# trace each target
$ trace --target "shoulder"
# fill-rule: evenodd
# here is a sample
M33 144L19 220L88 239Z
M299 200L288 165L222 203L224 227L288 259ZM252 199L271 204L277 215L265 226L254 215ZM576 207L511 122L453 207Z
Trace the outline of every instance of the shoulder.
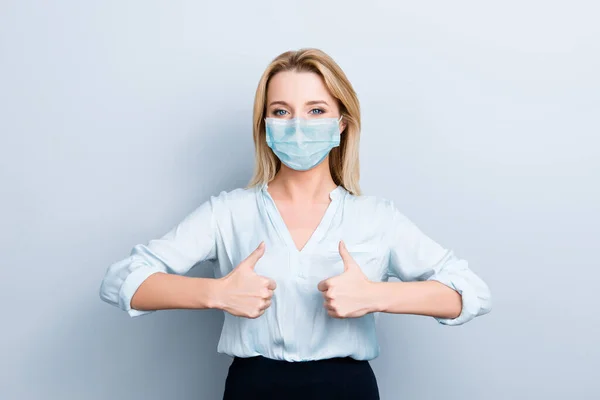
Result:
M242 187L229 190L224 190L215 195L210 196L210 202L214 208L222 209L223 208L234 209L242 207L243 208L255 203L257 190L261 190L257 187L250 187L240 188Z
M347 192L345 209L354 215L370 219L374 222L379 222L383 223L391 221L395 216L398 211L393 201L384 197L372 195L354 195Z

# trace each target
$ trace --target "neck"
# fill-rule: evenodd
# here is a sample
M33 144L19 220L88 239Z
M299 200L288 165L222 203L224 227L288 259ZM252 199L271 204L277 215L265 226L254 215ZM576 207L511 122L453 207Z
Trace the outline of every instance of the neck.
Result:
M300 203L329 202L329 193L337 187L331 175L329 167L329 156L317 166L307 171L296 171L282 164L280 169L273 180L269 184L269 192L274 198L295 203Z

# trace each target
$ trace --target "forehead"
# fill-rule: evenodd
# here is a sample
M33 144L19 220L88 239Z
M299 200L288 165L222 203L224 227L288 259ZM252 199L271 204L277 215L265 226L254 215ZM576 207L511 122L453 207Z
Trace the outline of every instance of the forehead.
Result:
M270 79L267 91L267 101L285 101L289 103L301 103L309 101L319 100L332 101L333 98L327 89L321 76L312 72L283 71L276 74Z

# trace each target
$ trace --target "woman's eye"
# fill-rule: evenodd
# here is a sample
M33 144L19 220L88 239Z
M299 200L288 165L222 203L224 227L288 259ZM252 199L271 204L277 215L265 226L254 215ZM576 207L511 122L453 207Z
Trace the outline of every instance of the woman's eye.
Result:
M311 115L312 114L320 114L324 113L324 110L317 108L310 110Z
M273 114L277 116L281 116L285 115L286 112L287 114L287 111L282 109L278 109L273 112Z

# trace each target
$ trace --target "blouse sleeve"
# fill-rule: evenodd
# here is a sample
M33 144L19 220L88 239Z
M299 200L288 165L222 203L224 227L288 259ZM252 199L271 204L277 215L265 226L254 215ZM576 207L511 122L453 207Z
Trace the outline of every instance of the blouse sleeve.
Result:
M456 256L452 249L446 249L421 231L411 220L395 208L394 204L390 202L392 211L389 244L389 258L387 275L395 277L403 281L423 281L428 280L437 281L457 291L462 296L462 309L459 316L452 319L434 317L438 322L444 325L461 325L478 316L483 315L491 311L491 294L487 284L469 268L467 261Z
M133 247L128 257L115 262L108 267L100 287L100 296L102 300L127 312L129 316L134 317L154 312L156 310L139 310L131 308L131 300L134 294L143 281L156 272L173 273L180 275L187 273L198 262L216 259L215 219L213 213L212 197L191 212L168 232L160 238L150 240L147 245L138 244Z

